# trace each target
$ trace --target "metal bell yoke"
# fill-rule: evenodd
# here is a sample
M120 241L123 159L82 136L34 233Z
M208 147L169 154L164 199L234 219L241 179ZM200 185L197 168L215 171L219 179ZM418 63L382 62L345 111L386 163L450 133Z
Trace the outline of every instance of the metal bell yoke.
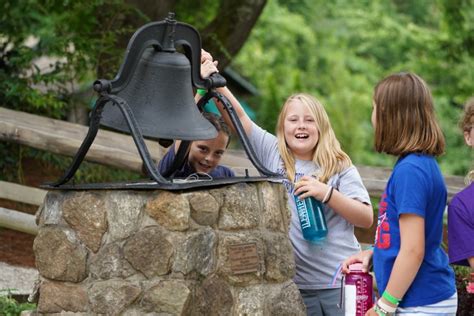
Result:
M71 165L62 177L54 183L45 186L52 188L72 188L65 185L75 174L93 142L101 125L120 132L131 134L136 145L147 173L156 183L155 187L172 188L180 188L177 184L161 175L152 159L144 141L144 137L153 139L166 146L176 139L181 139L183 148L173 164L175 168L184 162L186 152L192 140L202 140L216 138L217 132L213 125L202 116L202 107L211 97L220 100L229 115L242 144L250 159L259 172L268 177L282 177L265 168L258 160L244 132L240 121L234 111L230 102L222 95L211 89L224 86L227 81L219 74L214 74L208 78L201 78L200 74L201 40L198 31L190 25L178 22L174 18L174 13L169 13L168 17L163 21L149 23L137 30L129 41L124 60L117 75L112 81L101 79L95 81L93 87L99 96L92 111L88 133L75 156ZM193 95L193 87L209 90L196 106ZM172 174L174 170L168 170L165 175Z

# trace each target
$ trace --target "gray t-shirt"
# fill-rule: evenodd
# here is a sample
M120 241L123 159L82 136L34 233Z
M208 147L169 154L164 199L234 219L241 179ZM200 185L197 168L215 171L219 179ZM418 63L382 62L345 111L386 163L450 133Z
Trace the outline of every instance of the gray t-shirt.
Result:
M335 282L331 282L335 273L341 262L351 255L360 251L360 246L354 234L354 226L326 205L324 207L328 230L327 239L319 245L309 243L303 237L293 197L293 183L287 180L283 181L288 193L288 199L291 211L291 220L289 237L293 246L296 265L296 273L294 280L299 289L319 289L340 288L340 274ZM277 138L254 123L249 138L257 157L267 169L280 174L286 175L277 145ZM370 205L369 195L356 168L352 166L333 176L329 179L328 184L332 186L346 196ZM318 172L319 168L313 161L296 160L296 181L304 175L312 175Z

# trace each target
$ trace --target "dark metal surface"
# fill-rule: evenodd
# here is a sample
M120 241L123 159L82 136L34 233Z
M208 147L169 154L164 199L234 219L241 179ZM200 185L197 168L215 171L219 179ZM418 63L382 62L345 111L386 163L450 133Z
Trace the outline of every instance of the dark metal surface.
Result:
M97 134L101 117L103 107L109 102L118 107L123 115L130 130L133 138L143 162L148 175L154 180L158 182L165 182L167 181L158 171L150 155L147 147L145 143L138 124L125 100L113 95L102 95L97 101L92 113L91 122L88 133L75 156L71 165L63 176L59 180L49 185L56 187L64 184L72 178L82 162L86 154L93 142Z
M120 189L154 189L181 190L222 186L242 182L271 181L282 181L282 176L266 169L257 158L243 129L242 125L231 104L224 96L211 89L225 85L225 79L217 73L206 79L200 78L200 66L201 44L198 32L191 26L173 20L174 15L170 14L166 21L150 23L139 29L130 40L125 58L117 76L111 81L100 79L94 83L94 90L100 94L91 115L91 121L88 133L75 156L71 165L59 180L41 187L49 189L77 190ZM220 100L229 115L241 142L250 160L264 177L240 177L213 179L200 179L188 180L172 179L173 175L184 163L191 140L211 139L217 136L217 132L213 125L204 118L201 113L203 105L211 98ZM86 155L96 136L101 124L126 132L131 134L143 162L145 171L152 180L137 181L126 183L67 184L73 177ZM170 169L165 171L165 176L161 175L150 155L144 140L144 135L167 143L171 140L182 139L182 145ZM192 93L192 86L209 90L196 106ZM184 55L175 51L177 45L184 50Z
M273 172L269 170L258 160L245 132L241 123L231 103L225 96L221 94L211 90L203 97L202 103L206 103L211 98L215 98L219 100L223 104L225 109L229 115L235 130L244 149L252 163L260 173L268 177L275 178L282 178L282 175Z
M151 47L145 50L136 69L127 85L121 90L116 92L117 96L126 100L145 138L158 139L200 140L211 139L217 137L217 132L213 125L199 112L194 99L190 63L183 53L156 51ZM101 125L126 133L130 133L124 117L117 107L105 106Z
M268 182L281 183L283 179L273 179L266 177L233 177L231 178L222 178L210 180L209 179L195 180L174 179L173 181L165 182L158 182L150 180L144 180L129 182L101 183L68 184L57 186L46 184L40 186L41 188L49 190L154 190L159 189L175 191L179 191L197 189L216 188L239 183Z

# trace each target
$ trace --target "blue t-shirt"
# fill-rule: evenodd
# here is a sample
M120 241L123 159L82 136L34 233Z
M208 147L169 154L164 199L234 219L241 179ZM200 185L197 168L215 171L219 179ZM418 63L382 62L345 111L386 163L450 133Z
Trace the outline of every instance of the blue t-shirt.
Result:
M175 151L173 146L164 156L159 163L158 168L160 173L164 173L172 164L175 158ZM208 174L213 178L219 178L234 177L235 173L227 167L218 165ZM191 167L187 161L186 161L181 169L176 171L174 177L179 178L185 178L197 172Z
M436 160L431 156L419 154L408 154L398 160L390 177L379 205L378 223L374 247L373 263L378 288L381 294L385 290L396 258L400 250L400 238L399 215L404 214L415 214L424 218L425 224L425 255L419 270L413 282L400 303L401 307L421 306L436 303L452 296L456 291L454 273L448 263L447 255L441 246L442 241L443 215L446 206L447 194L445 183Z

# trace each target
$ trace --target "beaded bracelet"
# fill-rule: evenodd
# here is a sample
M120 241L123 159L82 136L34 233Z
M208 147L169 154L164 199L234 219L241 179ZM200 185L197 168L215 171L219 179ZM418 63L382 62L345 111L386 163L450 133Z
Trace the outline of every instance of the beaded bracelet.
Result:
M376 304L383 310L387 312L388 313L395 313L397 307L391 306L383 302L382 299L379 299Z
M384 310L377 304L374 307L374 311L376 312L378 316L385 316L389 313L388 312Z

